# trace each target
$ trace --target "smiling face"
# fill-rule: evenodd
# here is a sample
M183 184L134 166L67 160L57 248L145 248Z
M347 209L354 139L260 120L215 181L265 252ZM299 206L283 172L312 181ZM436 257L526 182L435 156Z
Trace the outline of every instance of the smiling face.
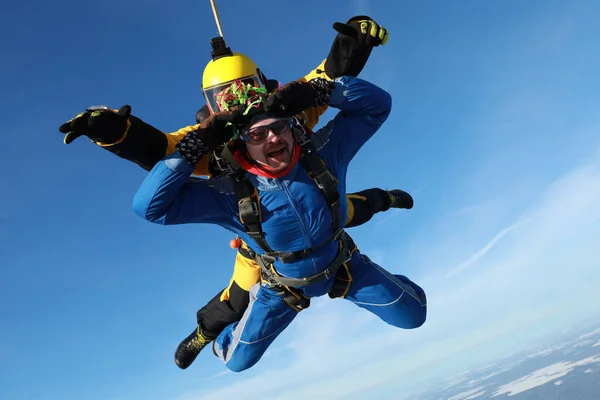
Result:
M246 149L250 158L266 170L273 172L280 172L289 166L292 160L294 145L294 140L291 129L294 122L292 118L279 118L269 117L254 123L246 130L243 135L246 142Z

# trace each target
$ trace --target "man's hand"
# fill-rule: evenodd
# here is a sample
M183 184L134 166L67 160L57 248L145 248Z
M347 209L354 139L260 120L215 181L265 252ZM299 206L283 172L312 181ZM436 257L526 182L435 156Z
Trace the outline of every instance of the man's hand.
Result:
M350 37L357 41L360 44L364 44L375 47L381 45L385 45L388 40L389 36L388 30L374 21L369 17L363 16L352 17L346 24L338 22L333 24L333 28L339 33Z
M324 65L324 70L327 76L332 80L342 76L350 76L357 77L364 67L374 47L385 44L387 42L389 35L388 31L368 16L355 16L345 23L335 22L332 27L338 32L335 38L330 51Z
M84 112L79 114L59 127L59 131L66 134L64 137L64 143L68 144L80 136L87 136L92 140L100 143L111 144L117 141L124 136L129 126L128 120L131 112L131 107L128 105L123 105L118 111L112 110L104 106L94 106L89 108Z
M177 143L176 148L188 164L192 165L196 165L203 156L209 154L221 145L229 141L233 136L235 132L235 127L242 126L248 122L252 116L243 114L247 106L241 105L234 107L228 111L223 111L213 114L204 120L198 129L187 134L181 141Z
M321 78L317 78L306 82L295 81L285 85L280 89L276 91L265 101L264 106L265 111L279 112L288 115L293 116L313 107L318 106L327 105L329 101L333 87L333 82Z

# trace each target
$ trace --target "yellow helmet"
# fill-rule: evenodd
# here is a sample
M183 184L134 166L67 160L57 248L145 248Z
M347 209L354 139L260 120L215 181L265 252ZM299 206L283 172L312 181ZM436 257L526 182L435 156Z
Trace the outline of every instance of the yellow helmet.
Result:
M202 82L202 91L206 101L207 105L212 113L219 111L217 96L221 91L229 87L235 80L239 80L254 87L265 87L264 76L254 61L248 57L240 53L232 52L219 57L214 57L206 66L203 73Z

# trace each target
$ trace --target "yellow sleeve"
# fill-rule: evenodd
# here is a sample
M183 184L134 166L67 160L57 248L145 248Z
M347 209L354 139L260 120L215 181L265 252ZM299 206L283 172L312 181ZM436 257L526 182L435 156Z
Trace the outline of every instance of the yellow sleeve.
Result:
M353 220L355 211L354 206L354 204L351 199L353 198L348 195L346 195L347 205L347 217L344 226L346 226Z
M177 131L165 134L167 141L167 147L165 151L165 156L172 154L176 151L176 144L191 131L198 129L200 125L194 125L192 126L187 126L178 130Z
M306 125L309 129L313 129L317 124L321 115L326 112L329 106L322 106L318 107L314 107L308 110L304 111L305 117ZM321 78L331 80L324 71L325 59L316 68L311 71L306 75L297 80L301 82L305 82L315 78Z
M167 147L165 152L165 156L174 153L176 150L176 144L186 135L190 132L199 128L200 124L196 124L198 125L188 126L180 129L174 132L169 133L164 135L167 139ZM208 165L209 156L207 155L200 160L196 165L196 167L193 173L199 176L209 176L209 172Z

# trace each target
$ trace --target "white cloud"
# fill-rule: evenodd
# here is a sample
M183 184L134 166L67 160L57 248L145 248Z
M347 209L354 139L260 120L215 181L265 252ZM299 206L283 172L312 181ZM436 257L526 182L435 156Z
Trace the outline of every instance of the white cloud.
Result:
M479 387L472 389L468 390L448 398L448 400L466 400L473 399L485 393L484 387Z
M472 255L465 261L447 273L446 276L450 277L462 272L472 266L482 257L487 253L505 236L518 225L514 224L502 230L487 243L483 248L476 252Z
M593 356L573 363L567 362L559 362L537 370L525 376L498 388L492 397L495 397L504 394L511 396L521 393L536 387L541 386L547 383L567 375L577 367L600 362L600 356ZM560 385L563 381L561 380L553 383L556 385Z
M583 339L596 335L596 334L600 334L600 329L596 329L592 331L587 333L580 336L579 335L579 339Z
M487 391L483 390L473 394L465 398L464 400L470 400L475 399L482 396Z

